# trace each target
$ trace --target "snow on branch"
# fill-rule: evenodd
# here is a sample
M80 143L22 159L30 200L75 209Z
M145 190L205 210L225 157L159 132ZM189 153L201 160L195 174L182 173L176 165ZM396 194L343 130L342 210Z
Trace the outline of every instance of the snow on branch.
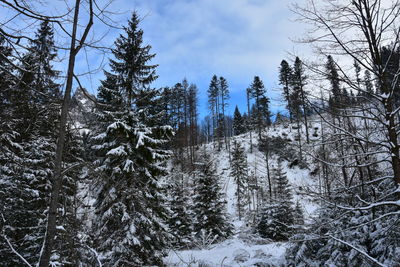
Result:
M18 256L27 266L32 267L32 265L20 254L16 251L7 237L4 231L4 229L2 229L2 236L5 240L12 252ZM7 222L6 221L3 214L1 214L3 223Z
M364 256L377 265L383 267L387 267L386 265L381 263L374 258L369 255L364 251L345 241L337 238L331 235L328 235L328 237L329 237L345 245L346 245L355 250Z

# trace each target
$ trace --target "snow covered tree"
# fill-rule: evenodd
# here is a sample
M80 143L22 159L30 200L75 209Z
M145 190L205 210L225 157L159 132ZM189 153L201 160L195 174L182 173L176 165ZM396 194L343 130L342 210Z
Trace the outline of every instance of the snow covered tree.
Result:
M395 92L398 88L396 82L389 79L389 68L382 47L392 43L387 54L396 58L395 54L399 43L398 27L400 10L399 1L387 2L353 1L349 3L339 1L332 5L331 1L312 1L306 6L295 5L295 10L306 21L313 25L312 36L308 38L322 55L334 54L348 62L356 61L362 70L370 72L376 90L367 89L361 80L347 72L348 68L332 62L336 69L324 67L318 68L319 78L330 77L332 91L331 103L335 104L329 114L321 114L322 128L325 132L319 145L323 151L321 159L328 167L323 173L328 193L321 192L322 206L317 217L305 234L295 237L292 248L287 251L289 261L286 265L303 266L327 266L331 265L350 266L387 266L396 265L399 260L397 253L399 238L398 223L392 223L399 220L399 201L400 168L398 120L399 110L396 106ZM353 91L363 100L350 107L343 100L335 101L334 96L342 96L344 89ZM385 163L374 157L386 158ZM374 170L375 165L379 166L378 171ZM396 67L395 76L400 72ZM378 128L379 134L374 135Z
M150 46L142 46L142 30L138 29L139 17L134 12L125 31L126 36L121 35L116 42L116 47L113 52L116 59L110 62L111 72L106 72L106 78L99 90L99 116L100 126L94 139L94 148L96 152L96 172L99 177L98 182L99 186L96 204L96 217L94 223L96 244L97 250L104 255L104 264L115 266L129 266L162 265L163 250L166 246L167 233L163 223L166 219L164 200L158 180L165 170L160 164L169 157L170 152L162 148L170 138L171 130L168 126L154 125L151 117L144 120L142 113L148 114L149 106L142 104L143 99L139 98L155 78L155 65L146 64L155 55L149 54Z
M298 228L304 225L304 213L302 208L299 202L300 201L297 201L293 212L293 220L294 226Z
M57 124L59 120L58 110L60 101L60 85L55 82L59 73L53 69L52 64L56 56L56 52L54 44L53 32L48 21L40 23L40 27L35 36L29 43L28 50L23 56L19 72L15 74L19 77L19 81L9 88L5 100L10 109L7 110L8 116L13 115L12 125L9 124L8 143L12 146L5 150L10 160L5 166L9 166L6 175L9 187L8 195L4 198L7 209L3 215L9 227L6 234L12 243L29 262L34 263L38 261L39 253L45 233L46 219L51 181L55 146L57 135ZM10 261L3 261L13 265L15 258L6 254ZM9 157L11 152L15 157ZM14 196L19 196L16 202Z
M207 235L213 241L220 240L226 238L232 234L233 227L229 222L226 213L226 203L219 184L219 177L217 174L213 160L205 151L201 156L200 161L198 164L198 169L196 174L193 201L194 204L193 211L195 217L194 228L195 234L197 238L202 238Z
M274 199L263 208L260 220L257 226L258 233L263 237L278 241L287 240L293 233L294 216L292 196L288 180L286 174L283 170L282 164L278 160L278 166L274 170L274 177L275 182L274 195Z
M184 180L184 175L188 175L179 171L177 174L175 169L170 173L174 176L170 178L174 179L171 186L170 201L170 206L171 214L168 223L170 231L169 232L172 236L172 245L179 248L186 247L190 247L192 243L193 221L193 215L191 209L192 205L191 201L189 197L189 191L187 187L185 187Z
M231 164L231 170L230 175L234 178L236 185L236 190L235 194L237 199L237 210L240 221L244 212L244 207L249 203L248 180L248 168L247 159L244 150L236 140L233 143L232 157Z
M367 70L365 70L364 75L364 82L366 95L368 94L370 97L372 93L373 94L374 91L373 84L370 72Z

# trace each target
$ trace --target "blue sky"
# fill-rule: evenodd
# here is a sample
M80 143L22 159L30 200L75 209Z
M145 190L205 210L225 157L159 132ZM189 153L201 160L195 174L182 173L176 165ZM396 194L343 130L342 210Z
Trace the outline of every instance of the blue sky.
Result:
M157 54L153 62L160 65L157 70L159 77L154 86L158 87L171 86L185 78L191 83L195 83L199 90L199 108L202 118L207 112L207 96L206 92L212 75L222 76L226 78L230 87L231 95L229 111L232 115L235 105L238 105L241 111L246 111L245 91L252 81L255 75L260 76L267 89L267 95L271 98L273 111L282 110L283 106L279 102L281 97L278 80L278 70L281 60L289 58L289 53L294 53L302 57L299 46L291 40L299 36L303 30L302 25L294 21L294 14L290 11L289 6L292 1L286 0L147 0L143 1L117 0L113 4L114 9L123 13L118 19L121 25L125 24L132 11L136 10L143 19L140 25L144 32L144 43L152 45L152 52ZM99 74L92 77L92 82L84 81L90 91L94 92L98 84L97 79L103 75ZM103 42L113 42L119 32L114 30L107 37ZM86 63L82 62L82 72Z
M195 83L199 90L199 109L202 117L207 113L207 90L211 77L215 74L226 78L230 86L231 96L229 111L232 115L235 105L238 105L241 111L246 111L245 91L252 81L255 75L260 76L267 89L267 95L272 99L272 111L280 110L284 107L279 103L280 91L278 81L278 70L281 60L289 58L289 53L298 55L302 58L306 50L290 40L300 37L304 30L304 26L294 20L294 14L290 11L289 6L293 1L299 2L304 0L115 0L108 10L120 12L119 16L113 13L112 17L117 21L114 25L125 26L134 9L143 19L140 26L144 31L144 43L152 45L152 52L157 54L152 63L159 64L157 71L159 78L154 84L155 87L171 86L185 78L191 83ZM83 51L77 60L76 67L77 73L85 73L89 68L93 70L98 67L101 62L108 62L104 55L94 51L86 53ZM108 32L101 24L95 23L93 30L94 36L101 36L106 32L102 43L109 46L122 31L114 29ZM97 74L82 76L81 81L90 92L95 93L103 74L101 70ZM65 11L65 1L55 0L47 2L55 7L53 13L61 13ZM67 59L66 55L60 50L60 58ZM65 62L59 65L62 71L65 66ZM8 16L4 12L0 11L0 15ZM44 12L48 12L48 6ZM59 39L60 44L64 41Z

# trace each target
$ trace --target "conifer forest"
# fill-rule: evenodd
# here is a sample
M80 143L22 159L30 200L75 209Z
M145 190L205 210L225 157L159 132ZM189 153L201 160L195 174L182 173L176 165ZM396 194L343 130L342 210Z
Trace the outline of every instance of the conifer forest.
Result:
M296 24L308 28L293 42L313 51L289 52L272 67L277 75L267 77L263 68L245 81L246 86L238 88L226 72L211 71L199 84L198 77L178 68L174 69L183 78L160 86L162 64L158 62L164 50L155 51L143 26L147 19L158 12L147 14L136 8L134 1L112 0L17 1L0 0L0 266L56 267L61 266L127 267L132 266L259 266L345 266L354 267L381 266L400 267L400 0L294 0L285 7L296 19ZM261 5L264 0L225 0L227 10L236 3ZM189 4L188 0L165 0L160 9L178 3ZM121 2L125 2L124 19L117 22ZM169 55L171 69L182 59ZM162 38L175 34L165 31ZM260 54L261 61L272 62ZM200 10L198 16L208 16ZM167 29L160 22L159 29Z

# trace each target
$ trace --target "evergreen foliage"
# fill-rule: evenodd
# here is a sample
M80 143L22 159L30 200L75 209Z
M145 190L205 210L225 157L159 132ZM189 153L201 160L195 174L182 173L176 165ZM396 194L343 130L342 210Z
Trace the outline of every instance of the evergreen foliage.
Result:
M296 235L291 246L286 253L287 264L298 266L316 266L329 265L352 266L375 266L375 263L370 260L367 255L388 266L395 266L400 260L399 256L396 252L398 249L398 243L400 239L400 230L396 221L399 218L395 215L397 208L383 205L375 209L370 209L358 210L356 207L364 204L360 202L355 203L355 208L351 210L345 210L340 207L348 202L349 197L338 191L335 195L335 202L341 203L336 206L328 205L323 205L319 211L318 216L308 228L309 230L305 233ZM391 189L390 184L393 182L386 179L375 186L377 195L382 201L389 201L394 195L390 193ZM360 250L365 254L359 253Z
M172 241L172 245L179 248L192 246L193 219L193 215L191 210L192 204L189 197L189 191L183 182L184 177L185 173L176 173L173 178L173 182L171 186L171 190L170 205L171 214L168 221L169 228L169 232L173 237Z
M163 204L164 200L159 183L158 178L166 170L159 164L169 157L169 152L163 149L163 145L167 142L170 136L170 127L157 125L158 114L152 114L151 107L155 94L148 87L155 78L155 65L146 64L155 55L149 54L150 46L142 46L142 30L138 29L139 18L135 12L125 30L126 36L121 35L116 42L116 48L113 53L117 59L110 61L112 72L106 72L106 78L99 90L99 119L101 126L94 137L94 148L96 152L96 172L100 177L96 204L95 237L98 251L104 255L104 262L111 266L162 265L163 250L167 243L167 236L164 224L166 217L166 211ZM144 92L148 92L147 97L143 98Z
M254 122L258 130L259 135L259 139L261 139L261 132L264 127L271 124L270 116L271 116L269 109L269 99L265 96L266 91L263 83L261 79L257 76L255 76L253 81L249 88L251 95L255 100L255 104L253 109L251 113L254 119Z
M293 73L292 69L288 62L286 60L282 60L280 65L279 74L279 81L280 83L283 87L283 95L286 102L286 109L288 110L290 119L291 121L295 114L295 109L292 104L292 96L291 98L292 93L292 89L291 89Z
M237 199L237 210L240 221L244 213L244 207L249 203L248 180L248 168L247 159L243 149L239 143L235 140L233 143L232 155L231 166L231 170L230 175L234 178L236 185L236 190L235 194Z
M329 105L334 111L342 106L341 99L341 94L339 76L336 64L331 55L328 55L327 58L326 68L327 70L327 78L331 85L331 92L329 100Z
M234 111L233 124L234 135L239 135L245 132L246 132L245 121L242 116L237 106L236 106Z
M274 198L272 202L267 204L263 209L260 220L257 226L257 230L260 235L265 238L269 238L276 241L286 240L293 234L294 214L292 196L286 174L284 173L280 160L277 167L274 170L274 175L273 177L275 182L274 193Z
M27 53L22 58L19 71L14 73L20 78L18 83L13 82L12 69L4 68L4 77L11 79L1 84L5 92L3 101L5 105L1 115L5 127L0 130L4 147L0 153L0 158L7 156L3 159L5 168L0 168L0 174L4 188L1 205L5 208L1 211L5 222L5 234L11 243L27 261L33 264L38 261L43 240L47 218L47 208L53 173L53 162L55 155L55 146L57 135L57 125L59 121L60 86L56 81L58 77L58 71L54 70L52 64L56 57L53 32L51 25L48 21L43 21L34 38L30 41ZM68 229L72 231L60 230L56 238L56 247L53 253L53 259L63 264L70 264L72 259L77 264L82 261L77 255L71 256L78 251L79 243L77 239L78 224L75 211L76 182L75 178L76 170L65 173L63 194L60 201L60 216L59 229ZM73 147L79 150L79 145L73 145L67 141L65 157L63 161L66 168L75 165L79 158L77 152L73 152ZM19 259L14 257L8 245L4 245L5 251L0 252L0 261L8 265L20 265ZM3 120L8 115L12 115L14 120ZM79 140L72 133L69 139ZM6 59L4 67L10 67ZM3 52L10 52L6 48Z
M202 235L209 235L214 241L221 240L228 237L232 234L233 227L229 222L226 212L225 201L224 201L214 163L211 157L205 151L201 156L196 176L193 200L194 205L193 207L193 211L195 218L194 227L194 231L197 238L202 238Z

